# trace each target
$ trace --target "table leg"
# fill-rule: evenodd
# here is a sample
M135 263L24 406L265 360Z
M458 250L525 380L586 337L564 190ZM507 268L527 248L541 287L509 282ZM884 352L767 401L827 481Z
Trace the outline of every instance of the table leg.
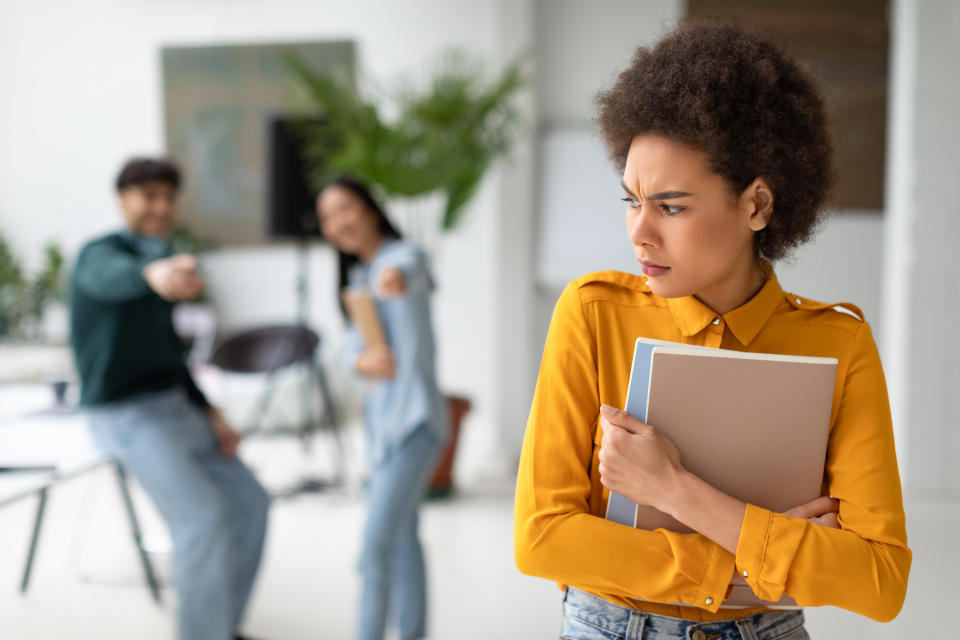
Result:
M118 479L136 549L138 553L143 567L150 592L154 601L159 604L162 602L159 586L149 558L143 546L142 535L129 491L126 472L122 465L115 464Z
M40 531L44 515L47 498L47 489L44 488L39 491L39 498L32 535L22 579L20 591L24 594L28 587Z

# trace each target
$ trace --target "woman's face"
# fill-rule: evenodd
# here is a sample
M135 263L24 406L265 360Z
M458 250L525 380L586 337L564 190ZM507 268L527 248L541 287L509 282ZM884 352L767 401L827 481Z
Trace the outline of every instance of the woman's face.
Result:
M629 150L623 176L627 204L626 217L627 231L636 256L653 292L662 297L681 297L693 294L716 311L723 313L745 302L756 289L758 272L753 243L754 233L765 225L772 202L772 194L760 178L740 194L735 193L723 177L712 170L707 155L701 151L659 135L645 134L634 138Z
M355 255L363 254L378 244L380 237L374 212L370 211L364 201L348 189L337 185L333 185L326 188L318 195L317 210L321 230L325 238L344 253Z

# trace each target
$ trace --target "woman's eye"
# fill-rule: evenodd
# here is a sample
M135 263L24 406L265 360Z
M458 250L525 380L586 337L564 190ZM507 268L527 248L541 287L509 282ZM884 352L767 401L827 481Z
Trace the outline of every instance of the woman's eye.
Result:
M684 210L684 207L673 205L665 204L661 204L660 207L663 212L668 215L674 215L679 213Z
M640 202L636 199L629 197L625 197L620 200L628 203L631 208L640 208Z

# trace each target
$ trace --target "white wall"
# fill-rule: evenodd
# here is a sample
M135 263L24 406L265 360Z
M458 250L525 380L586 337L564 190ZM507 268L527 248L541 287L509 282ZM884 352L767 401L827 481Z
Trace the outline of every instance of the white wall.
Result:
M160 46L171 45L349 39L356 41L361 76L387 83L399 73L417 78L436 54L451 46L463 47L495 62L513 54L504 46L523 43L523 36L500 37L510 22L511 3L492 0L458 3L436 0L374 1L222 0L165 2L117 0L82 2L0 0L0 225L21 255L36 265L41 245L50 239L62 243L71 255L86 239L119 225L110 184L121 162L131 154L163 152ZM488 434L484 446L494 447L499 356L492 348L500 308L494 279L511 266L500 263L498 217L514 213L501 193L499 175L493 171L473 202L463 227L441 240L435 260L440 289L435 299L442 385L447 389L467 394L475 402L468 429ZM295 252L290 244L271 247L221 250L209 256L203 265L225 329L295 318ZM328 249L318 245L311 253L312 319L330 344L325 358L333 359L342 326L333 302L333 259Z
M496 457L501 470L514 473L536 378L538 363L534 339L536 322L533 300L534 281L533 254L537 199L534 142L532 135L524 137L500 172L500 188L496 236L499 249L493 295L499 309L494 327L493 351L497 369L495 414L497 427ZM500 14L502 49L505 56L514 51L524 51L532 78L544 70L534 54L536 17L534 0L515 0L504 4ZM536 121L536 91L528 91L517 104L531 133Z
M536 54L540 71L538 79L538 107L541 127L550 128L590 125L595 111L592 104L593 97L599 90L609 88L618 74L627 65L637 46L654 44L658 37L677 24L686 12L685 0L605 0L601 2L583 2L579 0L536 0Z
M880 307L884 217L882 212L869 210L845 210L836 212L828 218L811 241L797 249L795 253L776 265L777 276L784 290L812 299L831 303L844 302L853 303L862 310L880 347L884 323Z
M956 319L960 313L960 268L957 264L957 243L960 238L960 183L956 175L960 160L960 84L955 65L960 56L960 7L954 2L893 1L892 93L887 174L888 221L886 228L885 310L888 321L885 341L889 357L887 363L901 461L906 470L906 486L912 493L960 495L960 431L957 427L960 419L960 346L956 339Z

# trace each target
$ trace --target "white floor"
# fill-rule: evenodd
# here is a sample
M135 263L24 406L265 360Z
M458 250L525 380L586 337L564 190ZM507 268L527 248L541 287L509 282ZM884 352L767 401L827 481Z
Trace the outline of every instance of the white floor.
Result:
M172 592L165 590L165 604L159 608L148 597L132 547L114 480L106 469L65 484L52 493L30 590L24 597L17 591L35 503L30 499L0 510L0 640L31 640L66 638L78 640L172 640ZM423 536L428 555L431 599L431 639L557 638L560 619L560 593L554 584L518 574L512 560L512 487L510 481L472 480L452 499L428 503L423 510ZM251 636L265 640L346 639L351 635L358 581L353 568L363 513L357 480L349 490L279 501L273 507L269 542L261 575L248 615L246 630ZM896 621L885 626L833 608L807 609L808 628L815 639L864 638L914 638L939 632L944 611L949 612L960 597L960 555L956 543L960 530L960 502L909 502L908 518L915 557L906 607ZM291 442L275 440L255 440L246 444L244 455L270 488L282 488L293 478L312 469ZM167 573L164 529L142 495L137 498L148 538L160 550L153 555L162 572Z

